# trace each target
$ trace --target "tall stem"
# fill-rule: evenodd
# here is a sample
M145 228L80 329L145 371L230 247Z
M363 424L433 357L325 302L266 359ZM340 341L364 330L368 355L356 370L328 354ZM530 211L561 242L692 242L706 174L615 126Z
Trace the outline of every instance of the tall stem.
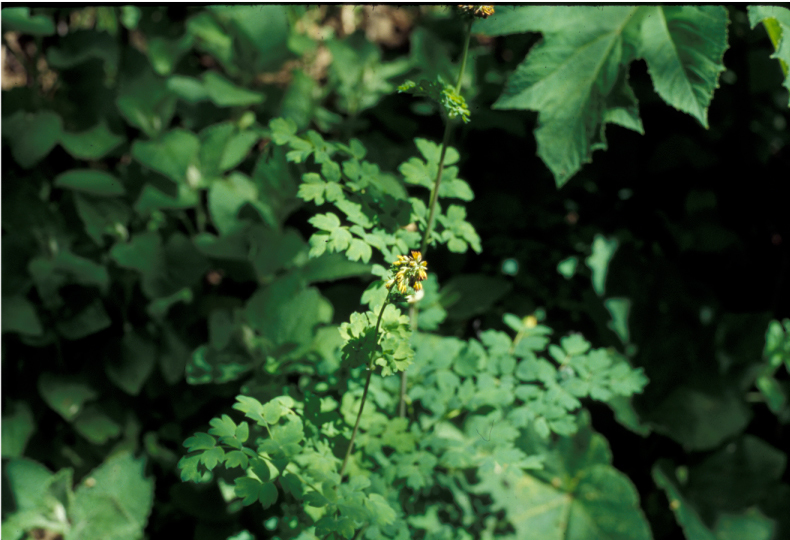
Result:
M451 120L447 117L436 178L432 188L429 203L429 215L421 243L420 250L424 258L427 252L428 244L433 228L439 190L441 183L446 153L453 127ZM467 23L460 69L455 87L456 93L460 93L461 86L465 72L471 36L472 20ZM405 417L405 401L407 382L406 370L401 373L399 404L398 411L400 417ZM410 311L411 327L416 329L418 308L413 304Z
M365 405L374 368L373 362L374 358L371 358L368 365L368 373L360 405L350 441L349 446L346 453L341 468L340 473L341 481L351 454L352 453L360 422L362 413ZM378 335L384 311L389 302L392 292L392 288L388 293L379 313L374 333L374 342L378 343Z

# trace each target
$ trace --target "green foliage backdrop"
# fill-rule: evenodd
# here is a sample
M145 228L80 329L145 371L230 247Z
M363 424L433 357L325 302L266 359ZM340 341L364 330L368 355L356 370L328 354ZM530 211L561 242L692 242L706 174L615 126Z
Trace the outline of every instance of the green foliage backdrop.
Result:
M253 538L600 539L776 540L790 536L790 429L790 222L788 218L790 10L779 6L504 6L472 8L472 16L444 6L121 6L79 8L4 7L2 141L2 537L11 540L52 536L68 540L166 538L248 540Z

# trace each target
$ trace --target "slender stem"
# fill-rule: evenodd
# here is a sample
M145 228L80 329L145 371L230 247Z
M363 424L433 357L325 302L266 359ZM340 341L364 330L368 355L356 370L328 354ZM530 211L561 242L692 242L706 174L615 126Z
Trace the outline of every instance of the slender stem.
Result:
M433 228L438 197L443 171L446 153L453 127L450 118L446 118L445 128L436 179L432 188L429 203L429 215L421 243L420 250L424 258L427 252L428 244ZM466 31L460 69L455 87L456 93L460 93L462 83L465 72L471 36L472 21L469 21L466 27ZM407 377L405 369L401 374L400 394L398 412L400 417L405 417L405 401L407 382ZM415 330L418 310L417 306L413 304L410 311L411 327Z
M461 86L464 74L468 56L469 44L470 44L471 36L472 20L470 20L467 26L464 46L461 63L461 66L455 89L456 93L460 93Z
M362 414L366 401L373 372L373 358L371 358L368 367L368 373L359 409L348 448L343 461L340 472L341 481L351 455L357 434ZM377 342L380 326L384 311L389 302L393 289L390 289L379 313L374 333L374 341Z

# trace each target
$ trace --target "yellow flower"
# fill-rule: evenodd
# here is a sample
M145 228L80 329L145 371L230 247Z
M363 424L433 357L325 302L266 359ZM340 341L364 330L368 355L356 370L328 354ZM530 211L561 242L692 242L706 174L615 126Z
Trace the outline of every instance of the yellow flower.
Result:
M405 295L410 287L419 292L422 288L421 281L427 279L427 262L422 260L422 254L418 251L412 251L409 256L399 255L396 261L393 261L391 271L395 272L394 276L384 283L387 289L391 289L393 285L397 285L398 292Z

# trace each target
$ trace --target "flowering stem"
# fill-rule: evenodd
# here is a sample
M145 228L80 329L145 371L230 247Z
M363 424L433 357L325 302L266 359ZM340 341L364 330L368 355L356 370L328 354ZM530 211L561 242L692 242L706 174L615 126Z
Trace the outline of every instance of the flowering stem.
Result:
M347 450L340 471L341 481L347 465L349 458L352 453L360 422L362 413L365 405L374 368L374 358L371 358L368 365L368 373L363 392L362 398L353 430L348 449ZM378 342L378 335L384 311L390 300L392 293L392 289L390 289L379 313L374 333L374 342Z
M429 203L429 215L421 243L420 251L425 257L434 222L439 190L441 183L446 153L452 131L453 125L450 118L446 118L445 129L442 144L436 179L432 188ZM467 22L463 52L460 69L455 88L456 93L460 93L461 86L465 72L471 36L472 21ZM401 375L400 394L398 411L400 417L405 417L405 401L407 381L406 373L404 370ZM415 304L410 311L411 327L416 328L418 311Z

